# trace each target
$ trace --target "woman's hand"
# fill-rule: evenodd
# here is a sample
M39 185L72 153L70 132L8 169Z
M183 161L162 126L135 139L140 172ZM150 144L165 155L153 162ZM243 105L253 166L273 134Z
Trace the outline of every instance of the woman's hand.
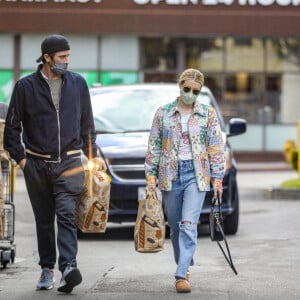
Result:
M152 176L147 176L146 179L146 184L147 190L148 188L151 192L151 190L155 190L156 188L156 176L154 176L150 175Z
M221 179L217 179L213 178L212 181L213 188L214 192L214 199L219 198L221 202L222 198L223 189L222 185L222 181Z
M104 171L104 173L107 169L105 161L100 157L95 157L93 158L93 162L95 165L95 169L97 170Z

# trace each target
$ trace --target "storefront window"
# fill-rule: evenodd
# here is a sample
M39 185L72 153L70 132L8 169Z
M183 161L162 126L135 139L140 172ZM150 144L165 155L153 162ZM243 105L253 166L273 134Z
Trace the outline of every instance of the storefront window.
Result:
M292 71L300 71L300 38L269 38L266 40L267 62L267 71L277 72Z
M235 73L227 74L225 87L226 87L224 94L224 101L222 101L221 106L222 112L224 116L225 121L233 117L237 117L244 118L250 123L260 123L264 122L263 114L264 114L263 108L264 98L264 82L263 75L259 74L250 74L246 72L239 72Z
M293 109L296 105L300 73L300 38L226 37L172 38L141 38L141 73L140 81L145 82L176 82L181 71L190 67L199 69L205 74L205 85L210 88L221 108L225 121L233 117L245 118L249 124L282 124L295 121L298 117L297 112Z
M168 82L173 83L177 82L178 78L177 74L174 70L174 72L145 72L143 75L143 82Z
M186 61L187 67L199 69L205 72L212 71L221 71L223 68L223 55L224 51L223 46L223 38L200 38L196 39L194 38L192 39L186 39Z
M298 111L294 109L298 104L298 94L300 78L300 38L289 38L280 37L276 38L266 38L266 66L267 72L266 99L272 108L273 108L275 121L278 123L284 123L297 122L299 117Z
M140 38L141 64L141 68L144 69L157 70L163 72L169 70L176 70L177 64L176 65L177 57L177 46L178 40L173 38L164 37L164 38Z
M227 71L248 71L256 72L264 70L264 48L263 39L259 38L247 37L230 37L226 39L226 44L225 55L226 53L225 62Z
M223 99L222 94L223 80L223 76L219 74L205 73L205 77L204 84L211 90L217 101L219 105L222 103Z
M264 102L265 109L268 109L270 112L269 120L268 118L269 123L281 123L282 121L281 110L282 109L281 100L282 81L281 74L267 74L266 78L265 101Z

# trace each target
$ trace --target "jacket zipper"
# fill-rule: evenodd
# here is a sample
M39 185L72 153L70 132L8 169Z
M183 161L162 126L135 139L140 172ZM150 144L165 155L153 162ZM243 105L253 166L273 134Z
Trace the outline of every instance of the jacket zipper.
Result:
M61 160L61 146L60 131L60 126L59 113L59 109L56 110L57 115L58 131L58 149L59 153L58 154L58 161L60 164Z
M12 111L10 122L11 126L13 123L15 111L15 108L13 106Z
M60 97L58 105L58 109L56 110L57 114L58 130L58 152L59 150L58 156L58 160L60 164L61 160L61 138L60 127L59 110L61 100L62 88L64 84L64 80L63 80L61 85L60 92Z
M60 130L60 126L59 113L59 109L61 98L61 92L63 84L63 81L60 89L60 100L59 98L58 108L56 108L53 101L53 97L51 89L50 88L50 92L52 100L53 105L56 111L57 118L58 132L58 163L62 162L61 161L61 145Z

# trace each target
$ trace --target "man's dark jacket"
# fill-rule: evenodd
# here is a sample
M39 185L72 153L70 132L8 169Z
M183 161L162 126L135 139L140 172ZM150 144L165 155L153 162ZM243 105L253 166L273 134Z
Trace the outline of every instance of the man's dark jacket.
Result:
M26 156L24 149L24 144L26 149L42 155L51 155L51 160L55 161L65 157L68 151L82 149L89 158L89 143L93 151L91 156L96 157L97 149L95 143L95 132L89 91L84 79L78 74L68 71L64 72L59 107L59 111L57 111L53 103L49 86L40 71L41 65L38 70L17 82L13 91L6 119L6 124L4 134L4 148L9 152L11 157L18 163Z

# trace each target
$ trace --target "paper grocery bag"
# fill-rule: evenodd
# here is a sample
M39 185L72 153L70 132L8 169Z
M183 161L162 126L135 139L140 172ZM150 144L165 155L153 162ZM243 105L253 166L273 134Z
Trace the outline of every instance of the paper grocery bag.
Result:
M157 252L163 250L163 247L165 239L165 224L163 210L161 201L157 197L155 189L146 188L146 199L142 200L139 200L138 212L134 229L134 234L135 250L139 252Z
M108 217L110 194L110 184L111 180L109 176L104 172L98 171L87 171L86 176L85 183L86 187L84 192L77 201L76 206L76 222L77 226L82 232L87 233L101 233L105 232Z

